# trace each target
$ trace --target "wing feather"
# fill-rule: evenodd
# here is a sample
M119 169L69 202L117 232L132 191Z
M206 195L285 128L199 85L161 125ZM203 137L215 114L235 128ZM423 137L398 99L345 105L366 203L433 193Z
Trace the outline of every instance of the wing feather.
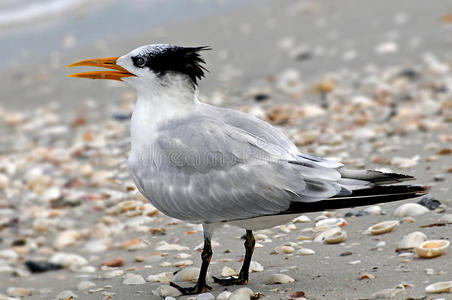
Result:
M170 216L191 221L217 222L232 219L245 218L278 213L287 209L293 201L313 201L336 195L341 189L335 181L341 177L337 170L325 167L292 154L285 148L280 145L271 143L247 131L228 124L219 119L199 115L177 120L160 126L155 149L160 163L157 169L150 168L142 171L149 173L133 176L141 178L141 189L157 208Z
M339 207L342 203L334 203L355 192L365 191L381 184L393 183L413 179L411 176L373 171L358 171L345 169L341 163L328 160L299 152L293 143L279 130L261 120L233 110L214 108L207 105L199 105L200 111L187 117L169 121L159 125L156 139L152 143L152 162L145 162L135 157L129 161L129 168L138 188L156 207L169 216L193 222L217 222L250 218L285 213L302 209L309 211L324 207Z

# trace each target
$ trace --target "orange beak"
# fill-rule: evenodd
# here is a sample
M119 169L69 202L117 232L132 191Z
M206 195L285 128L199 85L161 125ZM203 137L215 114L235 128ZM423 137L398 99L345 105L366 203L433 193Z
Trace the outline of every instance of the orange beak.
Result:
M128 71L124 68L116 64L116 60L120 57L110 57L108 58L98 58L88 59L76 62L69 65L66 67L85 66L102 67L115 70L117 71L110 71L106 70L102 71L96 71L79 73L68 75L70 77L76 77L94 79L104 79L117 80L122 81L122 77L129 77L136 76Z

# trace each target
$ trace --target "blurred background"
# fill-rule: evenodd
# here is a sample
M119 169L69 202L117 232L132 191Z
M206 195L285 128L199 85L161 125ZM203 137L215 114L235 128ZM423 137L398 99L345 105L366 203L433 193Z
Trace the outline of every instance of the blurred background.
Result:
M303 259L298 256L268 255L272 249L289 241L298 246L301 224L265 231L265 248L255 252L255 258L264 264L267 272L253 273L249 287L274 299L286 299L299 282L309 299L367 298L376 291L391 288L402 280L414 284L405 295L420 299L424 294L427 267L440 277L450 271L450 258L446 256L426 262L418 259L408 264L398 261L393 249L402 235L419 229L419 225L435 222L441 213L450 212L452 197L452 0L327 0L323 1L287 0L0 0L0 295L20 296L32 295L33 299L69 298L75 292L82 299L102 299L116 293L118 299L148 297L160 283L153 282L137 287L123 283L123 274L134 272L143 277L164 272L171 274L185 263L199 264L198 255L193 253L202 236L201 228L164 217L137 193L125 166L130 146L129 121L135 100L135 91L122 82L68 78L68 74L84 70L65 68L68 64L85 58L120 56L139 46L154 43L167 43L185 46L211 46L214 50L202 52L210 72L200 83L200 100L213 104L242 110L280 127L303 152L339 160L351 168L373 168L411 174L419 178L415 183L433 186L431 194L421 202L430 212L403 223L395 234L385 236L386 245L374 252L377 239L362 235L361 231L377 221L387 220L399 203L388 204L371 212L375 215L368 218L357 208L335 212L337 217L349 217L347 245L361 245L352 249L315 243L308 245L317 253L314 259ZM241 241L220 244L215 251L216 264L212 264L212 274L219 274L224 264L238 264L238 255L242 252ZM297 279L294 284L278 291L272 285L264 285L266 273L283 272ZM66 270L34 275L23 261L51 262ZM76 289L84 279L110 288L91 293ZM431 238L450 237L447 226L421 229ZM217 241L229 240L244 233L236 229L219 229ZM176 252L162 255L168 244L182 244L185 257ZM357 279L363 270L371 270L378 278L371 283ZM99 266L103 264L122 267L120 274Z
M93 1L87 0L40 0L36 1L7 0L0 2L0 62L2 66L2 106L31 107L51 101L59 102L63 107L72 107L88 96L73 93L81 86L85 88L99 86L99 82L91 83L72 81L63 76L71 72L64 67L72 61L87 57L119 56L140 45L152 43L170 43L182 45L211 45L214 51L205 54L211 72L202 85L202 92L211 92L217 87L227 87L246 86L254 81L262 80L290 67L298 70L303 81L314 81L327 72L347 69L360 70L367 66L374 64L380 67L396 64L420 63L433 56L450 60L452 39L450 20L451 5L447 0L429 1L330 1L290 1L212 0L134 0L125 2L112 0ZM105 97L105 89L96 88L88 94L100 101Z

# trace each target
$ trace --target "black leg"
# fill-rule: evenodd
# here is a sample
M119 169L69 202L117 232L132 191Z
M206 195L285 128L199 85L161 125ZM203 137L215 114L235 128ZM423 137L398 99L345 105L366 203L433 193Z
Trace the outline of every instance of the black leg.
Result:
M215 282L225 286L230 285L240 285L247 284L249 279L249 269L251 261L252 256L254 251L255 241L254 236L251 230L247 230L246 235L242 238L245 240L244 244L246 251L244 261L238 277L232 277L224 279L213 277L214 281Z
M198 280L195 286L186 288L181 287L173 282L170 282L170 285L176 288L184 295L191 295L196 294L203 293L207 291L207 290L212 288L207 285L206 280L207 270L212 257L212 253L211 242L210 238L205 236L204 239L204 247L201 255L202 263L199 275Z

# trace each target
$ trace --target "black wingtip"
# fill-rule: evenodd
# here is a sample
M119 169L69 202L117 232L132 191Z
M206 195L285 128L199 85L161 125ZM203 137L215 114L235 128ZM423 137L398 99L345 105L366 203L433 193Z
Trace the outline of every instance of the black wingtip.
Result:
M416 177L409 175L397 173L388 173L388 177L392 178L394 181L401 182L407 181L416 180Z
M429 193L431 186L401 185L393 185L383 186L377 185L372 187L353 191L351 195L345 196L339 196L315 202L292 202L288 210L281 214L294 213L304 213L353 207L357 207L404 200L421 196Z

